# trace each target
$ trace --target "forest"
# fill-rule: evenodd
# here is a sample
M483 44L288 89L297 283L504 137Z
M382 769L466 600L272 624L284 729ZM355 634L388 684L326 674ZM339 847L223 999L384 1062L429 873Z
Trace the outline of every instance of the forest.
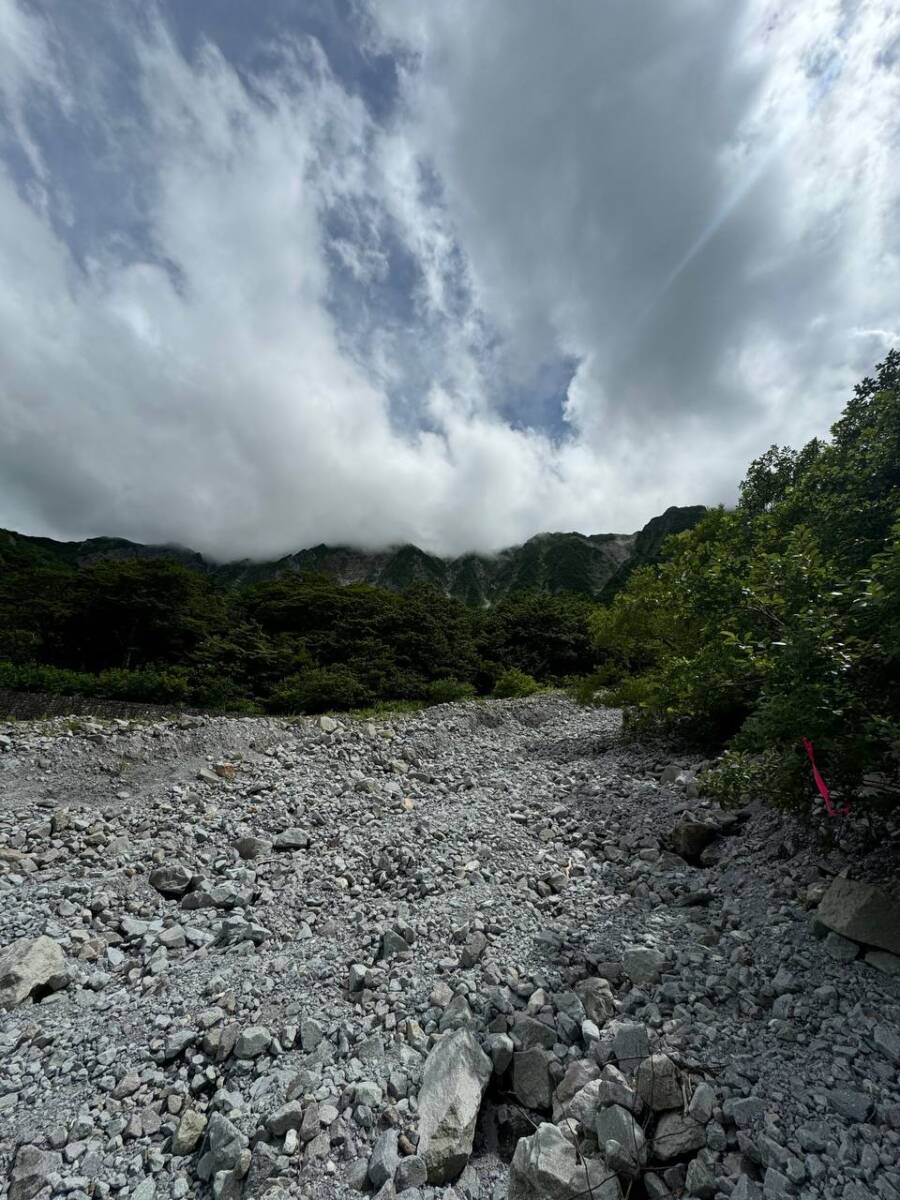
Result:
M19 543L0 545L0 687L244 712L297 713L368 707L379 702L440 702L487 694L526 695L541 685L556 685L591 670L597 661L588 626L594 606L588 598L573 594L517 593L488 608L471 607L424 582L398 592L366 584L344 586L323 575L295 572L244 586L230 586L177 563L162 560L100 561L81 567L47 559Z

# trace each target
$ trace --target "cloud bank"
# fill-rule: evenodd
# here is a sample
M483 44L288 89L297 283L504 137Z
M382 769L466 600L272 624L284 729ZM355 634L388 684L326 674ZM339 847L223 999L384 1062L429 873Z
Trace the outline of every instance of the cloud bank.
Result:
M216 3L196 5L206 19L188 41L175 8L94 2L71 7L0 1L0 525L70 538L109 532L146 541L181 541L216 557L270 556L322 541L374 546L409 540L441 553L497 549L544 529L631 530L671 503L731 501L746 462L773 441L796 443L828 427L857 377L870 369L900 329L900 6L812 0L800 7L752 1L592 5L521 0L373 3L331 21L354 54L289 15L243 30L252 52L237 54Z

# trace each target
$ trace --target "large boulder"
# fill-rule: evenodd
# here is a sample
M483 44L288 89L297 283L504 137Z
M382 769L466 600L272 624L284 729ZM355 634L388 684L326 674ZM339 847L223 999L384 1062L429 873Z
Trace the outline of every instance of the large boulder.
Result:
M181 897L188 891L193 877L191 870L183 863L176 861L171 861L160 865L151 872L149 879L151 886L165 898L173 899Z
M43 1150L36 1146L25 1144L18 1149L9 1179L8 1200L31 1200L51 1184L51 1177L62 1170L62 1156L57 1152Z
M668 835L667 843L670 849L689 863L698 864L702 853L718 835L720 829L716 825L687 817L675 825Z
M706 1143L705 1127L689 1116L676 1111L665 1112L659 1119L654 1135L652 1146L653 1157L663 1164L686 1156L704 1147Z
M581 1159L574 1145L556 1125L542 1122L532 1136L519 1139L511 1165L507 1200L575 1200L590 1196L595 1200L621 1200L622 1192L618 1179L602 1159Z
M681 1108L684 1101L680 1076L676 1065L664 1054L652 1054L639 1064L636 1075L636 1087L644 1103L656 1112Z
M419 1096L419 1135L418 1152L424 1159L429 1183L435 1185L451 1182L459 1176L467 1164L471 1154L477 1118L483 1094L491 1074L491 1062L481 1049L470 1029L460 1029L441 1038L430 1052L425 1064Z
M581 1001L587 1017L601 1028L614 1014L616 1010L615 1001L609 982L604 978L598 977L590 977L576 984L574 990Z
M900 955L900 899L870 884L837 877L833 881L821 901L816 916L823 925L844 937Z
M35 939L24 938L11 943L0 956L0 1009L10 1009L22 1003L35 992L39 994L59 990L69 984L69 977L63 952L60 946L50 938L42 935Z

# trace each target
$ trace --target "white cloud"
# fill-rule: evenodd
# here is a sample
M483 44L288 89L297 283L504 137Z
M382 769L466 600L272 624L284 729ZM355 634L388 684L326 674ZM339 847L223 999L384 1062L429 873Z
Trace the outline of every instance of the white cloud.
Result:
M896 5L861 6L852 18L825 0L792 13L758 2L604 7L519 0L372 7L371 35L403 52L402 107L385 127L332 72L316 43L286 34L265 75L236 70L212 45L188 61L160 22L126 30L134 65L135 111L110 122L111 85L95 74L84 88L58 85L60 45L52 27L10 0L0 0L0 64L6 71L7 135L22 144L39 196L11 166L0 179L0 523L71 537L110 532L143 540L177 540L217 556L268 556L320 541L373 545L410 540L439 551L497 548L548 528L633 529L669 504L730 499L747 460L772 441L797 441L822 430L899 319L895 285L898 247L898 70L885 52L898 17ZM54 176L34 130L52 106L58 121L103 128L142 236L93 237L79 259L59 206L79 203ZM511 424L498 400L560 354L578 361L565 406L567 438ZM378 308L391 283L393 241L411 265L398 313ZM699 242L699 250L666 287L674 269ZM337 294L338 264L352 288Z

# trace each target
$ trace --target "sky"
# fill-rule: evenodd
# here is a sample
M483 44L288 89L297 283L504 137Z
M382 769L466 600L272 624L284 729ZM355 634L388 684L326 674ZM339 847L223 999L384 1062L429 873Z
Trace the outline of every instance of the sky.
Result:
M853 388L900 339L900 0L602 0L265 0L0 0L0 527L68 539L100 535L188 545L214 558L270 557L322 542L374 547L410 541L439 554L497 550L541 531L632 532L671 504L732 503L747 463L773 443L797 445L828 430Z

